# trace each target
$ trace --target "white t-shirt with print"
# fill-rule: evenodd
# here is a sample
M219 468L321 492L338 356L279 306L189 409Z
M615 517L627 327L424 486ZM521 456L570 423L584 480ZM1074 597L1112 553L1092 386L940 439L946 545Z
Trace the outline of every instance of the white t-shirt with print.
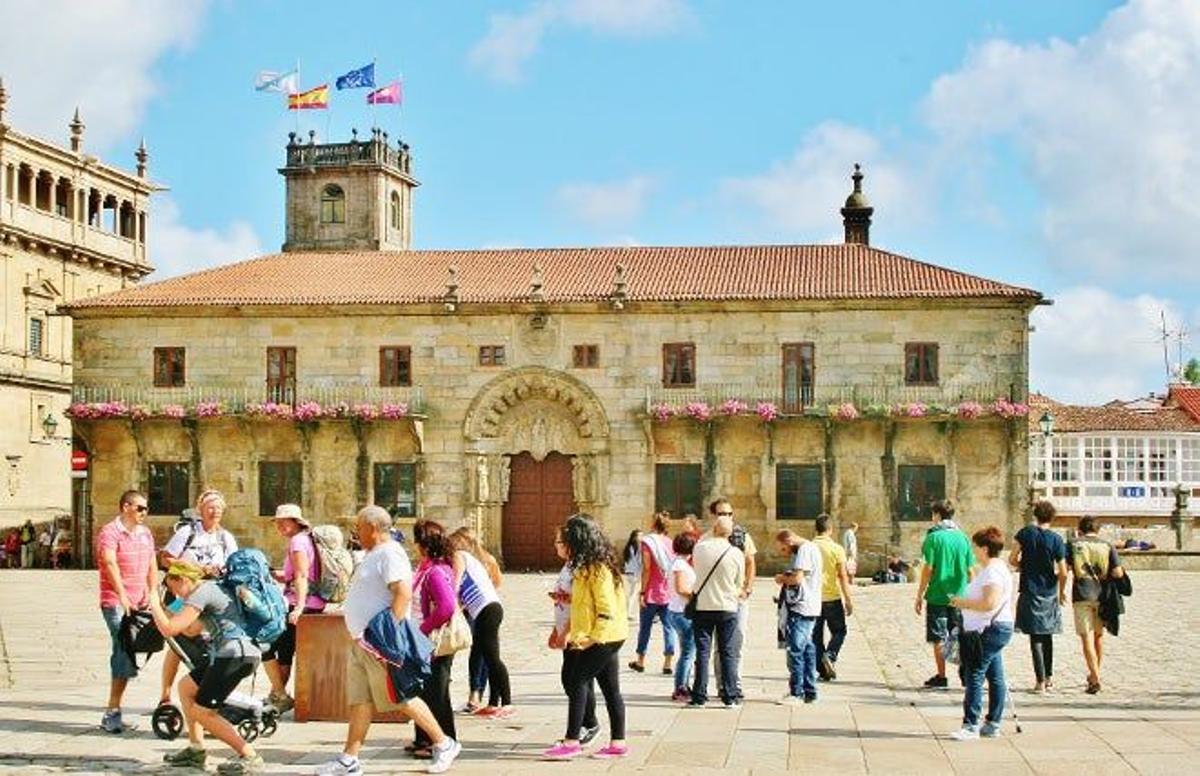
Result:
M823 571L823 564L819 549L812 541L805 541L799 547L794 556L791 569L803 571L803 579L800 585L802 594L800 615L806 617L816 617L821 615Z
M669 579L670 593L670 600L668 604L669 611L683 613L686 606L687 600L677 592L675 581L675 572L682 572L685 584L689 590L694 590L696 586L696 573L690 562L684 558L676 557L673 562Z
M982 632L992 622L1012 624L1016 618L1013 609L1013 575L1006 562L994 557L983 567L969 584L963 598L968 599L983 600L985 586L995 586L999 593L999 604L994 608L986 612L967 609L962 609L963 627L966 632Z
M236 538L228 531L219 527L213 532L206 532L200 524L196 523L179 528L163 549L167 554L205 567L212 566L224 568L228 556L238 549ZM189 546L187 539L194 536Z
M400 581L412 582L413 572L411 562L401 546L396 541L386 541L370 550L354 571L350 587L343 605L344 622L353 640L360 638L372 619L381 611L391 607L393 595L388 585ZM403 615L407 618L411 612L411 601L408 609Z

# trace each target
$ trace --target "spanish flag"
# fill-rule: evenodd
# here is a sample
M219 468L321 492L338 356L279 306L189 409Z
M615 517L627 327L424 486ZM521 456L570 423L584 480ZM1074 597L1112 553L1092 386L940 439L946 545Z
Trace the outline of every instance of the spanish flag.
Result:
M329 85L325 84L304 92L288 95L288 110L328 109L328 99Z

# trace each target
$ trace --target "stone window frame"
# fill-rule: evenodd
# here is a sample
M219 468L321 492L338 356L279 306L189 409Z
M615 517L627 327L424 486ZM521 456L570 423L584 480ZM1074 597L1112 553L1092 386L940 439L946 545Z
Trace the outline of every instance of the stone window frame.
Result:
M371 488L373 503L385 507L394 518L416 518L418 514L418 503L419 499L417 462L412 460L400 460L398 461L378 461L373 463ZM395 494L389 495L380 491L381 467L397 467L397 490ZM407 501L400 500L401 489L404 478L409 478L411 483L411 499ZM405 503L411 504L411 509L407 512L393 510Z
M775 465L775 499L777 520L813 520L824 511L824 465L820 463L783 463ZM813 502L807 505L811 508L805 512L805 497L813 498L814 494L804 492L803 482L799 482L797 488L786 491L781 485L781 475L790 470L811 474L815 472L818 485ZM795 493L795 510L791 513L785 510L784 492Z
M390 345L379 347L379 385L383 387L408 387L412 385L412 346Z
M402 228L401 205L401 197L399 191L392 190L389 200L389 221L392 229L398 231Z
M162 346L153 348L152 378L153 386L171 388L182 387L186 386L186 348L179 346Z
M672 518L679 519L688 514L702 515L704 506L703 464L699 462L683 461L656 461L654 476L654 500L656 512L666 511L670 513ZM695 486L694 501L691 494L681 492L686 485L678 474L685 469L690 472L694 469ZM663 476L669 471L674 473L674 492L668 495L662 492Z
M930 521L931 517L931 506L934 501L946 499L946 464L900 464L896 471L896 498L895 513L898 520L908 522ZM940 489L934 488L911 497L905 496L905 481L913 482L912 475L925 474L923 486L929 486L929 475L937 473L940 480Z
M815 343L811 341L781 343L781 392L785 413L794 414L813 404L815 396L816 365L815 360ZM790 402L788 388L788 366L793 359L797 364L799 369L797 377L796 400ZM800 356L793 358L788 355L793 352L798 352ZM807 361L807 382L806 384L804 366Z
M507 365L507 354L505 345L502 344L498 345L485 345L479 346L478 355L478 365L484 367L503 367Z
M696 365L697 359L695 342L673 342L662 344L662 382L664 388L686 388L695 387L697 383Z
M573 346L573 368L580 369L592 369L599 368L600 364L600 349L598 344L577 344Z
M155 515L179 515L190 506L190 464L185 461L149 461L146 466L146 491L148 514ZM164 478L165 492L160 486L156 486L155 467L164 469L159 476Z
M303 489L303 462L294 460L283 461L259 461L257 467L258 515L262 517L273 517L278 506L285 503L301 504ZM264 488L270 471L274 471L270 478L281 477L281 484L276 493L265 493ZM294 489L290 487L293 483L294 479Z
M38 358L45 358L48 350L46 318L40 315L34 314L29 319L27 334L27 352L32 356Z
M906 342L904 353L904 380L906 385L913 386L939 386L940 365L939 360L939 344L935 342Z
M266 376L265 381L267 400L278 403L295 404L298 381L298 349L294 346L285 346L281 345L266 347ZM276 376L272 377L272 365L273 357L276 362Z
M346 219L345 205L346 201L345 189L336 183L329 183L322 188L320 202L320 224L346 224Z

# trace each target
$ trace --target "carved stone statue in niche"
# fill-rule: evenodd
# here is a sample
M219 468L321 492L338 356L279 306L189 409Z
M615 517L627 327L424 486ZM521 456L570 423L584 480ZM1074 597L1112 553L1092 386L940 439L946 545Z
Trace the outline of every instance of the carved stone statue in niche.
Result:
M576 452L581 446L576 429L559 405L543 401L532 401L524 406L509 413L505 436L508 441L507 448L515 452L527 450L538 461L543 461L552 450L568 454Z
M593 456L587 455L580 455L573 458L573 484L574 496L577 503L591 503L595 501L595 497L593 485L594 479L592 475L593 461Z
M507 502L509 497L511 474L511 460L509 456L505 455L495 456L495 461L498 501L503 502Z
M489 501L490 493L490 487L487 457L481 455L476 458L476 498L479 503L485 503Z

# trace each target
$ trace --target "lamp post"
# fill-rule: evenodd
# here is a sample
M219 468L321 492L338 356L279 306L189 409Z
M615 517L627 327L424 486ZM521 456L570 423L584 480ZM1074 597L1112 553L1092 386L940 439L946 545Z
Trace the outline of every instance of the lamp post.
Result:
M1176 486L1174 490L1175 504L1171 514L1171 524L1176 533L1177 550L1183 551L1190 546L1193 527L1193 518L1187 514L1191 492L1180 482Z
M1053 437L1054 432L1055 418L1048 410L1042 414L1038 421L1038 424L1044 445ZM1028 488L1027 519L1032 519L1033 508L1038 499L1038 488L1031 477ZM1026 449L1032 449L1032 438Z
M1047 410L1041 417L1038 422L1044 439L1050 439L1053 435L1055 420L1054 416Z

